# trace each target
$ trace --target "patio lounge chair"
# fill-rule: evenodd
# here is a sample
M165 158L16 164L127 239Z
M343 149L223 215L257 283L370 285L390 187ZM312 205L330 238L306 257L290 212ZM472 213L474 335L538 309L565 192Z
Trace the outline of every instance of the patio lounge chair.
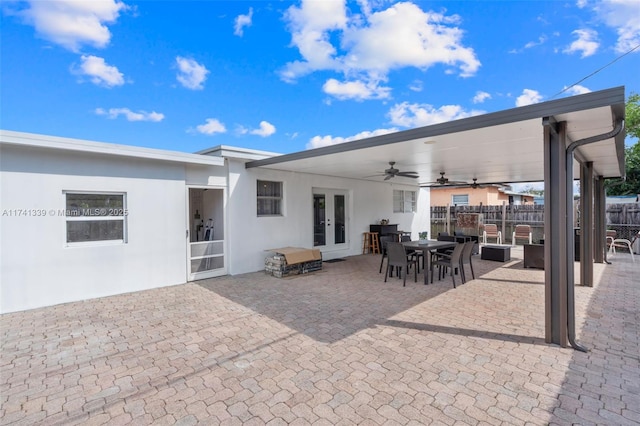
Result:
M484 226L483 237L483 244L487 244L487 239L490 238L495 238L496 240L496 244L501 244L502 242L502 235L501 231L498 231L497 226L498 225L492 224L485 224Z
M512 245L517 245L517 240L527 240L528 244L532 244L532 234L530 225L516 225L515 229L512 235Z
M614 239L613 240L610 246L610 253L616 253L616 248L623 248L628 249L631 255L633 263L635 261L633 249L633 245L638 238L640 238L640 230L634 237L631 241L627 239L622 238Z
M611 250L611 246L616 237L617 233L615 230L606 230L606 241L607 249L610 250Z

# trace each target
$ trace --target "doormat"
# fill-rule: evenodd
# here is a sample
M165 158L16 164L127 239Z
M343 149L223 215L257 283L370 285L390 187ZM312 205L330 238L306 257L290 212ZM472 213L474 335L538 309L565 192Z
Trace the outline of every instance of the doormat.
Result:
M333 263L345 261L347 259L339 258L335 258L337 259L332 259L324 261L322 262L327 263Z

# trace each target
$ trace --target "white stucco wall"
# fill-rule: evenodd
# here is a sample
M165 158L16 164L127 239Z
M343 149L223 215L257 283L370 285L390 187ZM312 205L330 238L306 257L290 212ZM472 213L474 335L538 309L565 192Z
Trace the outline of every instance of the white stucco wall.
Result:
M419 231L429 229L429 192L398 181L381 183L263 169L245 169L244 161L226 158L226 165L198 164L167 159L168 153L160 153L158 159L124 154L109 146L95 144L102 152L89 151L95 147L89 143L84 150L69 150L37 146L0 144L0 303L0 313L9 312L184 283L187 279L188 188L216 188L224 191L213 191L216 198L208 201L226 208L216 210L216 239L225 239L227 273L238 274L263 270L267 249L288 246L313 247L313 188L342 190L348 193L348 243L345 249L322 252L325 259L361 254L362 233L369 230L369 225L384 218L398 224L399 229L412 231L414 239ZM66 243L65 205L65 191L122 192L126 194L127 222L127 243L99 243L73 246ZM284 214L280 217L256 217L256 183L258 179L281 181L284 186ZM418 191L418 213L393 213L393 189ZM44 214L16 213L25 210Z
M328 252L323 250L324 260L335 258L361 254L362 250L362 233L369 230L369 226L384 218L398 224L399 229L412 231L415 240L419 231L429 230L429 191L397 182L376 183L362 180L356 180L263 169L245 169L244 162L229 160L229 193L228 212L229 248L230 261L229 272L235 274L258 271L264 269L264 259L268 254L267 249L288 246L313 247L313 188L339 189L348 191L350 210L348 233L348 249ZM258 179L284 182L284 214L280 217L257 217L256 208L256 183ZM393 189L418 191L418 213L393 213Z
M95 154L2 145L0 168L0 235L0 311L4 313L67 302L184 283L187 275L186 218L186 174L188 168L196 169L192 183L208 184L211 178L196 178L201 175L208 176L213 168L221 177L216 180L224 183L224 168ZM102 191L126 193L127 221L127 242L123 244L98 243L81 246L67 246L66 241L66 218L57 212L65 209L64 191ZM19 208L47 213L41 216L32 216L16 213Z

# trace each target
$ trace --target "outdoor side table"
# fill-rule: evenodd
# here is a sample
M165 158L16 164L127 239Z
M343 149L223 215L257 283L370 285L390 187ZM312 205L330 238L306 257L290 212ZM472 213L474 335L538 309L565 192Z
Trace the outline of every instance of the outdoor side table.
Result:
M544 250L545 246L541 244L524 244L524 268L530 268L528 267L535 268L544 269Z
M482 247L481 255L481 259L486 260L490 260L504 262L510 260L510 246L492 245L486 245Z

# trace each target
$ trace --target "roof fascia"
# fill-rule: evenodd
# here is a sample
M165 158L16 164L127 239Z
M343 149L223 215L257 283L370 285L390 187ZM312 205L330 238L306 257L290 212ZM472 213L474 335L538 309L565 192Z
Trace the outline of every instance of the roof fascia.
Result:
M613 88L511 109L461 119L413 129L406 130L340 144L287 154L276 157L253 161L246 164L245 168L251 168L328 155L419 139L460 132L528 120L583 110L620 104L624 105L624 85Z
M94 154L108 155L144 159L160 161L212 166L224 166L224 159L217 157L212 157L180 152L115 144L74 139L4 130L0 130L0 145L8 145L58 150L62 150Z
M282 154L265 151L256 150L225 145L219 145L214 147L198 151L194 154L202 155L223 157L228 158L252 161L253 160L259 160L276 156L280 156Z

